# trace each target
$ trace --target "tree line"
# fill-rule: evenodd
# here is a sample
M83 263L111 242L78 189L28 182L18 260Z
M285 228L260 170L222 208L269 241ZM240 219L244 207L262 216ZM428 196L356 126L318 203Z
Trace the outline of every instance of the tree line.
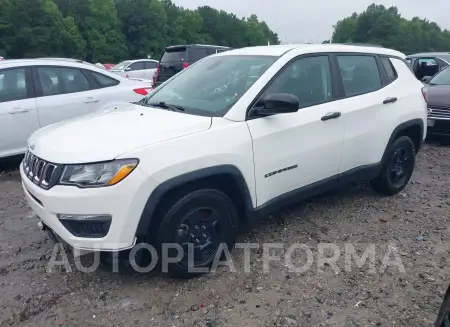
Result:
M125 59L144 58L148 56L158 59L167 45L201 43L228 46L236 48L257 45L279 44L278 35L255 15L245 18L238 18L236 15L205 6L192 10L177 6L170 0L0 0L0 56L7 58L66 57L81 59L91 62L114 63Z
M355 13L348 17L338 21L334 26L334 31L331 40L334 43L343 43L348 42L378 44L388 48L392 48L407 54L422 52L445 51L450 52L450 31L442 28L437 24L421 18L415 17L410 20L403 18L399 13L398 9L394 6L387 8L382 5L371 4L366 10L359 14ZM329 39L322 43L330 43Z

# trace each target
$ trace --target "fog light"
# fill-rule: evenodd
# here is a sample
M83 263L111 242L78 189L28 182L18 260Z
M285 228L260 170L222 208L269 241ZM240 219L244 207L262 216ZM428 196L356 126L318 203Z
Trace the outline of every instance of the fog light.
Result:
M68 214L59 214L58 217L62 225L73 235L77 237L92 238L101 238L106 236L109 231L111 223L112 217L111 215L90 215Z

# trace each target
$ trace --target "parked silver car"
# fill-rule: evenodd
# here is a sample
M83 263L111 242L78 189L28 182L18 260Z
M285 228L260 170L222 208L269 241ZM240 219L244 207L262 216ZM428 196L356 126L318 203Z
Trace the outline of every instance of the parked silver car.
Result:
M139 78L148 80L152 80L156 72L159 62L155 60L147 59L140 59L138 60L130 60L124 61L112 67L110 71L119 75L123 77L130 78Z

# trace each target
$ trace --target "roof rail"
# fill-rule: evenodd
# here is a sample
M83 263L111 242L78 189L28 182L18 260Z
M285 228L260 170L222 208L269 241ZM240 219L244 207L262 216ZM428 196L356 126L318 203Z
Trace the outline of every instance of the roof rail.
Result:
M362 46L370 47L374 47L385 48L381 45L375 44L357 43L353 43L349 42L347 43L342 43L345 45Z

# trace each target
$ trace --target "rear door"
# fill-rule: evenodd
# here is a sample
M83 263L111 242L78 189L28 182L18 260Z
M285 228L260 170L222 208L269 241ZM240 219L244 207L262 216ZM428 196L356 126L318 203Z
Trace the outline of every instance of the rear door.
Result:
M31 73L31 68L27 67L17 67L13 68L0 69L0 158L25 152L27 139L31 136L32 133L40 127L38 118Z
M89 80L82 69L73 67L59 66L42 66L33 68L34 79L37 91L37 105L40 122L42 127L48 125L71 118L89 113L97 109L100 101L99 94L96 92L95 87Z
M344 173L354 169L376 164L380 161L391 132L396 127L389 125L396 123L394 118L396 114L402 113L401 108L404 99L401 89L401 83L397 78L397 74L389 58L385 57L379 58L376 54L337 53L334 58L337 68L342 76L341 93L342 99L336 102L342 110L342 114L345 125L344 141L340 173ZM391 118L386 120L386 116Z
M188 47L184 46L175 46L171 47L167 47L164 53L161 58L160 63L160 70L158 78L158 83L162 83L173 76L177 73L184 69L189 64L188 51Z
M152 80L156 72L158 62L149 60L144 62L145 66L145 79L150 80Z

